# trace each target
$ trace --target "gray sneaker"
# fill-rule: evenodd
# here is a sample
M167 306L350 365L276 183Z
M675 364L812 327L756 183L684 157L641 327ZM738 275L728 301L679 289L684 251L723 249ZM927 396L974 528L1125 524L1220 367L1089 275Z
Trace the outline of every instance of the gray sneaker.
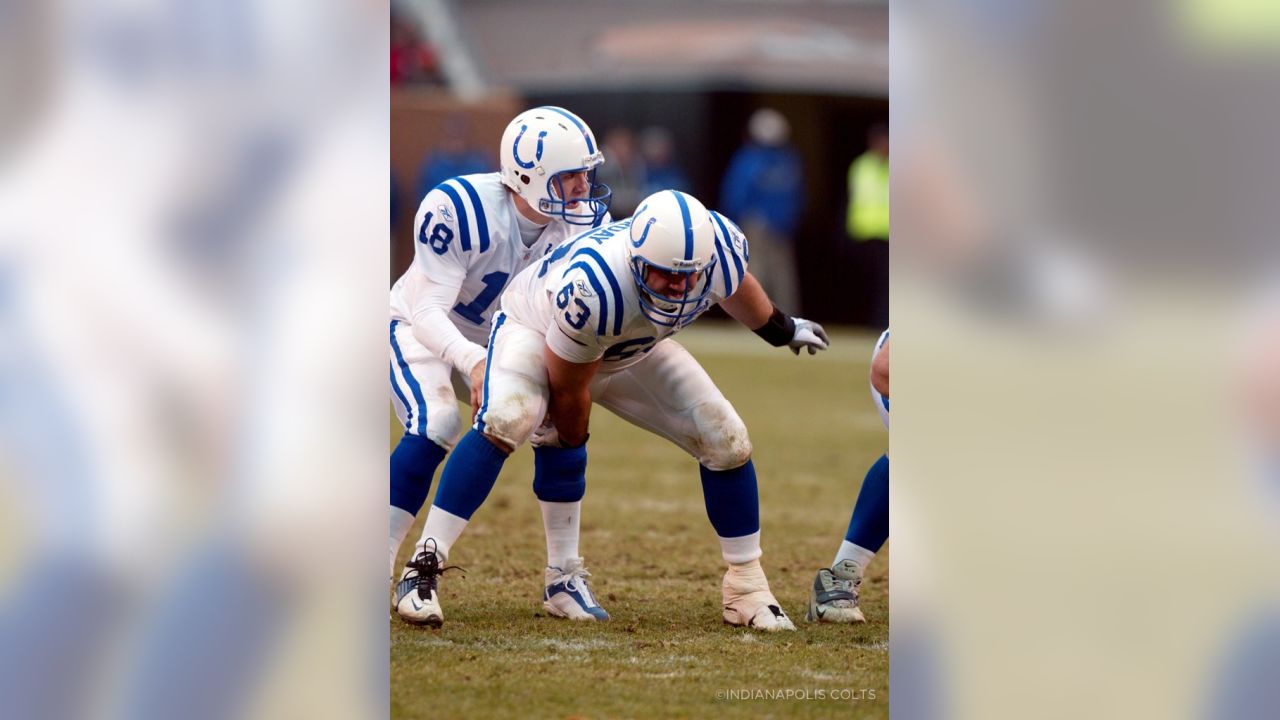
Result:
M806 614L806 620L813 622L844 623L867 622L858 605L859 591L862 580L862 568L853 560L847 559L841 561L830 569L824 568L818 571L811 589L809 607Z

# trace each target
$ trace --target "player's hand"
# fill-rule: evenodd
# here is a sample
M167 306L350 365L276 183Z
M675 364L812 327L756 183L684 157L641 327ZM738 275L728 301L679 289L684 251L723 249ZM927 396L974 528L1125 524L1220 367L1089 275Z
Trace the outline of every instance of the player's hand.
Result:
M483 396L483 384L487 361L483 359L474 366L470 372L470 403L472 410L472 421L474 421L482 402Z
M814 355L820 350L826 350L829 345L829 339L823 327L818 323L794 316L795 330L792 338L787 344L797 356L802 349L807 349L810 355Z

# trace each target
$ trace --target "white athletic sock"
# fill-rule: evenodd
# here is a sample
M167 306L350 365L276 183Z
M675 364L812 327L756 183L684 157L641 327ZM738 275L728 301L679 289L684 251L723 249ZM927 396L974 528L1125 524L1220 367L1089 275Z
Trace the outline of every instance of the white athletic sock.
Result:
M832 564L833 567L844 559L853 559L864 571L875 555L874 552L845 540L842 544Z
M762 555L760 544L760 530L749 535L731 538L719 537L722 548L722 554L726 562L730 564L741 564L759 559Z
M539 501L542 511L547 548L548 566L562 569L566 567L568 560L579 557L580 518L581 501L569 502L559 502Z
M398 551L414 521L414 516L402 509L395 506L390 506L390 545L389 576L393 578Z
M467 526L468 520L452 514L436 506L432 505L429 510L422 534L416 545L415 552L422 552L428 539L434 539L435 543L434 549L442 564L446 561L452 545L456 542Z

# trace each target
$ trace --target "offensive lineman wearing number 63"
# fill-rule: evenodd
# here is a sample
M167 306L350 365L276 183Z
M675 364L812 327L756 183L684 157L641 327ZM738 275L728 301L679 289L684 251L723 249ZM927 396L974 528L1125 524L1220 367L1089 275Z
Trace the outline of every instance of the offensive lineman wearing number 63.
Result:
M595 169L605 161L589 128L576 114L551 106L526 110L508 124L499 146L500 172L454 177L431 190L422 201L415 218L415 260L391 290L390 381L397 415L406 430L390 458L390 572L393 580L396 553L427 496L433 474L462 429L454 393L478 409L492 315L510 279L574 233L608 222L609 187L594 183Z
M827 347L827 336L819 324L782 314L747 270L747 240L732 222L683 193L667 189L645 199L633 217L579 234L513 280L493 321L481 405L473 426L449 457L417 547L396 588L396 611L407 622L438 627L444 622L436 587L451 549L491 490L509 453L530 438L536 449L534 489L542 507L548 550L542 606L554 616L589 621L609 619L589 589L578 548L581 501L585 492L589 412L593 401L637 426L671 440L698 461L707 514L729 567L722 581L723 617L727 623L771 631L796 629L770 590L762 567L757 483L746 426L703 368L672 336L716 304L771 344L814 353Z

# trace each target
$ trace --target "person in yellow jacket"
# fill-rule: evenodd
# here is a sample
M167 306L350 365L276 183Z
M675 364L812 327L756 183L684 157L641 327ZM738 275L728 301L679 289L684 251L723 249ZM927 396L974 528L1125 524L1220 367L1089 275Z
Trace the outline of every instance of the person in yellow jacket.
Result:
M877 124L869 128L867 135L868 150L850 164L848 179L849 199L846 230L855 243L847 251L857 266L855 273L865 279L864 286L870 294L868 321L875 326L887 325L889 321L888 292L890 214L889 209L889 134L887 125Z
M854 160L850 166L848 178L849 198L847 229L850 236L855 240L889 240L889 140L888 129L883 125L875 125L868 132L868 150Z

